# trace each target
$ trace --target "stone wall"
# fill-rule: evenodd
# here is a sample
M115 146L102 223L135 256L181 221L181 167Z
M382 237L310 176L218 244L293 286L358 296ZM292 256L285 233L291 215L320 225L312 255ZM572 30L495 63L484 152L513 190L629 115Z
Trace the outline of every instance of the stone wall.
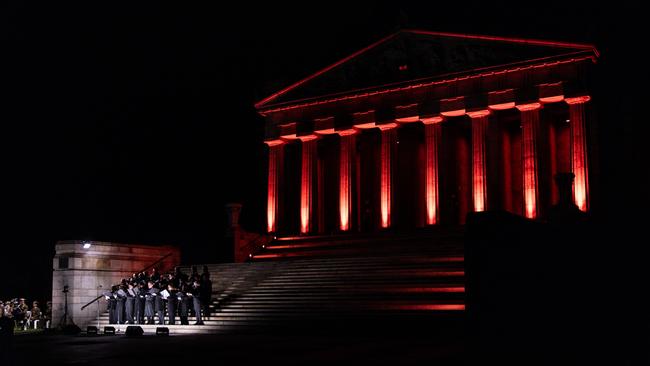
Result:
M180 264L180 249L170 246L149 246L103 242L61 241L56 244L56 253L53 261L52 310L52 320L53 326L58 326L64 314L65 302L64 286L68 286L67 298L68 302L68 320L83 328L96 319L98 311L103 312L106 308L106 302L103 298L96 303L81 311L81 307L99 296L103 291L110 290L111 286L120 282L122 278L129 277L134 273L142 270L168 255L163 261L155 266L161 272L167 271ZM89 248L84 248L84 244L90 244Z

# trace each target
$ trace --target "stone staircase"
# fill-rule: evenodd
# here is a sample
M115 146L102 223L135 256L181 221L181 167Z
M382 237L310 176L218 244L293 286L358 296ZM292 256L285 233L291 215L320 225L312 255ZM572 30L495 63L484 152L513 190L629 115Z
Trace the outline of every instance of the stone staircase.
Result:
M424 327L446 321L461 319L464 312L464 261L461 230L454 229L440 232L422 232L405 235L390 234L376 235L353 235L342 237L317 237L285 238L274 241L250 258L250 262L207 265L212 275L214 299L210 316L203 326L167 326L172 334L199 333L288 331L367 330L385 327ZM108 326L108 314L100 316L100 327ZM142 328L148 333L155 333L156 325L146 325ZM115 329L124 330L127 325L121 325Z

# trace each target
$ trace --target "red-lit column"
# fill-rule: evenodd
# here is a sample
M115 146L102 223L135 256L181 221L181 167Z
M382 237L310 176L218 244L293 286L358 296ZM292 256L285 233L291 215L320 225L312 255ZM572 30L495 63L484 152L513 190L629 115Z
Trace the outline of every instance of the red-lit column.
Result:
M486 132L490 111L488 110L481 110L483 111L469 112L467 113L471 120L472 144L472 194L474 211L477 212L485 211L487 208L487 180L486 157Z
M392 192L392 152L396 139L396 126L395 122L390 124L382 125L378 126L381 132L380 180L380 224L381 228L387 228L391 226Z
M586 119L585 110L585 103L590 100L590 96L580 96L582 97L568 98L565 99L569 106L570 120L570 133L571 163L572 171L575 176L573 190L573 195L574 201L580 210L587 211L588 207L588 164L586 134L587 136L585 123Z
M317 137L313 135L299 137L302 142L301 184L300 216L301 222L300 230L302 234L312 232L313 220L313 187L314 161L316 154L316 142Z
M541 106L540 102L516 106L521 111L522 145L522 158L524 205L524 213L526 217L533 219L538 217L538 209L537 205L538 199L538 164L537 147L539 131L539 111Z
M340 224L340 231L347 231L351 229L352 207L352 174L353 172L352 165L355 161L356 140L355 137L356 131L352 129L339 132L340 138L340 157L339 180L339 202Z
M267 202L267 232L277 232L277 220L279 209L279 183L282 172L283 160L283 152L284 142L279 140L274 140L265 142L269 147L268 183Z
M425 165L425 193L427 221L427 225L433 225L439 223L439 189L438 152L440 144L441 127L440 123L443 121L443 117L434 117L432 118L422 119L425 129Z

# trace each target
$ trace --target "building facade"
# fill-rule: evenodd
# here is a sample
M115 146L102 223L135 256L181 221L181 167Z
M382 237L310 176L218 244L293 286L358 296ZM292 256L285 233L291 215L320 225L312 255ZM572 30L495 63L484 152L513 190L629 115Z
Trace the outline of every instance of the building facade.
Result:
M53 261L52 302L52 326L56 327L64 323L72 323L83 328L98 320L99 315L105 312L107 306L106 301L102 298L89 306L83 307L106 291L110 291L112 286L120 283L123 278L130 278L133 273L145 270L150 271L153 265L162 273L172 269L180 263L180 250L172 246L151 246L93 241L58 241L55 247L56 252Z
M574 173L573 200L581 211L591 211L594 194L591 183L595 164L591 83L598 52L592 45L521 39L403 30L379 41L257 103L256 108L265 119L268 168L267 231L281 235L330 233L355 231L404 230L432 225L461 225L471 211L504 210L535 220L545 220L550 208L558 201L558 191L552 180L556 173Z

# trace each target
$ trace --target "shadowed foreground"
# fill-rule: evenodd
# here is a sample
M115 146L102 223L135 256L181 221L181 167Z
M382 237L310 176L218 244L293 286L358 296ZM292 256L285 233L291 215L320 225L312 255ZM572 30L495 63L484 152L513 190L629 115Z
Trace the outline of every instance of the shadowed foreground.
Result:
M213 335L128 338L120 335L95 337L52 335L32 335L18 336L15 340L16 364L23 366L49 364L66 364L99 366L119 364L123 366L161 363L172 364L180 362L186 365L188 361L211 360L220 363L237 365L256 364L275 364L281 362L285 365L324 364L340 361L356 361L362 364L383 365L421 365L431 361L444 364L461 364L459 357L462 352L462 343L456 335L443 340L438 336L409 336L405 334L306 336L300 334L288 335L267 335Z

